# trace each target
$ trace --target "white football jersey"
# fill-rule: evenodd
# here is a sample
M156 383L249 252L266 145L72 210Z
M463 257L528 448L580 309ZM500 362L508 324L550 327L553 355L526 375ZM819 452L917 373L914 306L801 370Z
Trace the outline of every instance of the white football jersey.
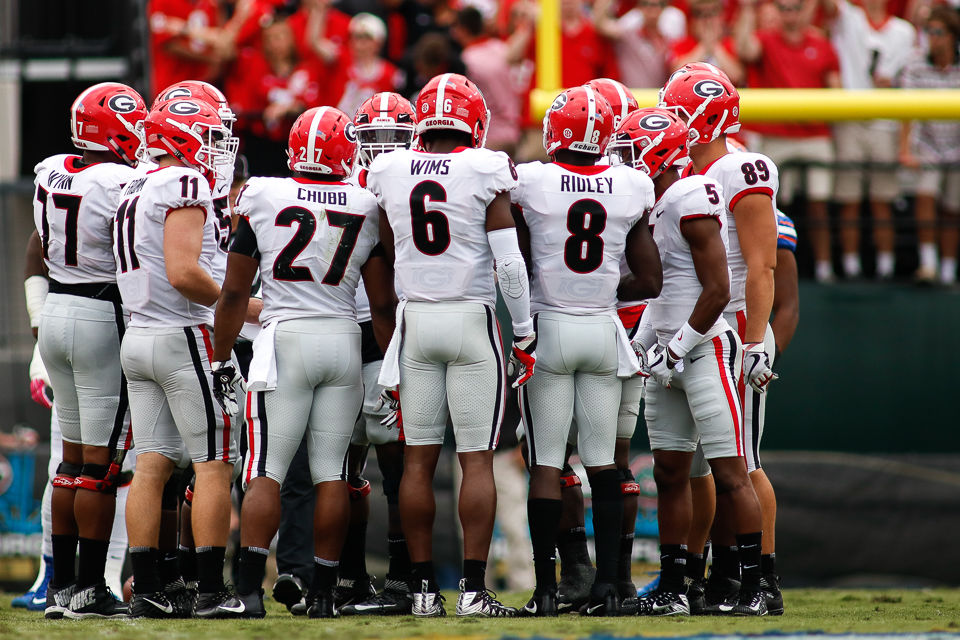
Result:
M659 297L651 301L645 313L650 315L652 328L656 330L659 341L665 345L688 320L702 291L688 242L682 234L681 225L684 220L713 216L719 222L721 238L729 256L728 227L722 186L714 180L697 174L675 182L663 193L654 207L650 220L653 231L653 237L659 250L663 271L663 285ZM721 314L712 328L705 335L705 339L714 338L729 327Z
M131 314L130 326L151 327L182 327L213 323L213 309L190 301L169 284L166 272L164 250L164 226L167 215L174 210L191 207L202 208L205 213L202 246L198 264L208 273L212 274L213 262L219 250L216 234L217 221L214 215L209 183L198 171L187 167L170 166L150 171L128 183L123 191L116 217L114 249L117 267L117 281L125 307Z
M726 154L707 166L700 174L714 179L722 186L726 205L729 241L728 261L732 276L731 281L731 299L725 311L732 312L745 310L746 265L741 252L733 210L740 199L747 195L758 193L769 195L771 199L770 216L776 217L775 203L779 186L778 168L772 160L764 155L752 152L738 152ZM692 171L692 164L687 168Z
M394 235L396 280L406 299L417 301L463 301L494 305L496 300L493 256L487 240L486 209L498 193L516 188L516 171L506 154L485 149L464 148L453 153L435 154L411 150L398 150L377 155L367 172L367 188L373 192L386 213Z
M530 231L532 276L531 309L533 313L555 309L566 313L591 313L614 310L617 304L616 293L621 275L621 261L625 253L627 234L654 202L654 185L647 175L626 165L577 167L555 163L531 162L518 166L519 182L511 200L522 209L524 219Z
M357 320L356 298L361 268L378 242L379 210L374 196L362 188L342 182L320 182L302 178L256 178L249 179L238 199L236 208L242 224L248 224L256 239L255 256L259 258L264 308L260 317L262 323L303 317L339 317ZM232 246L232 251L249 252L241 247L241 233L238 227L237 240Z
M113 224L123 186L136 176L136 170L124 164L111 163L81 164L80 156L63 154L50 157L36 165L35 191L33 201L35 226L40 235L43 255L51 279L64 284L116 282L116 268L113 249Z

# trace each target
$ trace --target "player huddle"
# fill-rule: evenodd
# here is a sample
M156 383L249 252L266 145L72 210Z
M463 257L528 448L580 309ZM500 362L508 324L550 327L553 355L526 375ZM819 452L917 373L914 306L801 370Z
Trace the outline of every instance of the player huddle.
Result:
M773 563L771 526L757 494L773 499L757 456L765 387L775 377L770 319L777 257L776 166L764 155L728 149L727 135L738 131L739 96L725 74L700 62L676 71L662 91L659 107L641 109L623 85L604 78L560 93L544 117L544 147L552 162L516 165L504 154L483 148L491 115L477 86L460 74L434 76L412 104L397 94L377 93L352 118L331 106L304 112L289 131L289 178L251 178L230 202L237 141L227 100L210 84L188 81L165 89L149 110L132 88L109 82L86 89L72 107L73 142L84 156L56 155L37 165L35 219L50 283L39 329L40 351L50 374L65 445L53 486L53 575L47 595L46 617L263 617L264 564L281 519L281 487L304 438L315 496L312 580L279 580L273 594L295 613L321 618L350 614L446 615L432 563L433 479L449 419L463 476L458 502L464 557L457 616L549 616L574 609L584 615L775 614L784 610ZM537 585L526 607L505 607L485 585L485 572L496 507L493 461L510 388L519 392L522 444L530 475L528 512ZM658 589L639 598L629 573L638 490L628 467L629 445L643 397L657 480L662 572ZM357 551L350 524L370 485L359 476L369 444L377 446L389 508L391 561L384 592L377 593L367 575L345 580L340 560ZM564 489L581 484L567 462L576 449L592 491L596 567L556 581L555 553L564 554ZM138 458L125 512L134 587L129 609L106 586L103 575L120 467L131 446ZM237 585L222 582L234 479L243 487ZM513 346L505 354L495 313L498 286L512 321ZM715 559L709 580L704 579L704 546L712 538ZM189 466L194 476L183 499L176 478Z

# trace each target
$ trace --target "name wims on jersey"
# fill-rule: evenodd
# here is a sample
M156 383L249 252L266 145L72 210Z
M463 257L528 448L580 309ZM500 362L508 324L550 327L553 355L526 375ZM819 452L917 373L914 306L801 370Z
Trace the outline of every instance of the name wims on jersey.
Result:
M82 164L80 156L63 154L50 157L36 165L35 191L33 203L35 225L40 234L42 251L51 279L64 284L116 282L116 268L113 247L113 223L123 186L136 176L136 170L125 165L114 163Z
M260 317L263 323L288 319L310 317L339 317L356 320L356 292L360 278L360 269L379 242L379 210L374 196L360 187L341 182L326 183L300 178L250 178L237 200L236 209L240 219L230 250L259 259L262 284L263 310Z
M654 207L650 220L654 239L660 254L663 271L663 285L659 297L651 301L646 313L651 314L651 326L656 330L659 341L665 345L687 321L702 291L688 242L681 231L684 221L707 217L716 219L719 224L721 238L729 256L728 226L722 186L715 180L699 175L694 175L675 182L662 195ZM704 334L704 340L711 339L729 328L721 314L710 330Z
M448 301L475 302L492 306L496 302L493 256L487 239L486 209L498 193L510 191L516 187L517 171L505 153L484 149L463 148L450 154L434 154L411 150L398 150L377 155L367 172L367 188L373 192L386 213L394 236L396 277L398 288L408 300L433 302Z
M212 276L214 263L220 250L210 188L206 179L196 170L187 167L170 166L152 170L128 183L123 191L120 204L115 213L115 239L114 248L117 270L117 281L125 307L131 314L131 327L182 327L213 323L213 309L187 299L169 283L166 272L164 249L164 226L168 215L175 210L194 207L202 209L205 215L201 251L198 264Z
M729 242L728 261L732 276L731 281L731 299L725 311L732 312L745 310L746 264L742 255L733 210L738 202L747 195L758 193L767 195L771 197L770 215L775 217L775 204L779 187L778 169L773 161L765 155L752 152L736 152L726 154L707 166L699 173L717 181L723 188L727 215ZM692 163L687 169L692 172Z
M654 204L654 185L647 175L624 165L611 166L571 167L555 163L529 162L518 167L519 185L512 195L513 202L520 207L530 233L532 264L531 309L534 313L545 310L557 310L566 313L589 313L616 309L616 293L619 282L628 232Z

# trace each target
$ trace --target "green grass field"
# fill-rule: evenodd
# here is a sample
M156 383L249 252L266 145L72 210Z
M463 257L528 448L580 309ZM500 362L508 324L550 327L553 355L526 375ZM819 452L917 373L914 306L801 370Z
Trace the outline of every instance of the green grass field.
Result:
M512 620L458 619L454 616L443 619L417 620L410 617L395 618L351 617L334 620L312 620L291 617L279 604L269 601L267 619L255 621L209 621L189 620L45 621L41 614L9 609L10 594L0 595L0 638L93 640L126 638L166 640L200 637L207 638L291 640L302 638L403 638L407 637L440 638L453 637L490 638L513 637L580 638L592 635L635 636L678 636L807 632L848 633L900 633L939 632L960 633L960 589L912 590L849 590L802 589L784 591L786 616L757 619L703 617L658 619L644 618L595 619L569 615L554 619L516 619ZM509 604L520 606L528 594L509 594L502 599ZM447 610L454 610L456 593L447 593Z

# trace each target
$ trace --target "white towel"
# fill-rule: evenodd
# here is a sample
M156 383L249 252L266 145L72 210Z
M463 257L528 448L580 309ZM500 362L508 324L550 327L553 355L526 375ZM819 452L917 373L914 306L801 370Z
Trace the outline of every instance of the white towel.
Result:
M256 391L267 391L276 389L277 383L277 370L275 352L275 331L278 323L274 321L264 325L253 342L253 354L249 370L247 389L251 392Z
M400 383L400 378L399 359L403 328L404 309L407 301L405 298L401 298L396 310L396 314L395 329L393 333L382 363L378 383L387 389L396 389Z
M617 330L618 344L618 370L617 374L619 378L627 378L631 377L640 371L640 362L630 343L630 340L623 325L615 311L610 311L608 315L613 319Z

